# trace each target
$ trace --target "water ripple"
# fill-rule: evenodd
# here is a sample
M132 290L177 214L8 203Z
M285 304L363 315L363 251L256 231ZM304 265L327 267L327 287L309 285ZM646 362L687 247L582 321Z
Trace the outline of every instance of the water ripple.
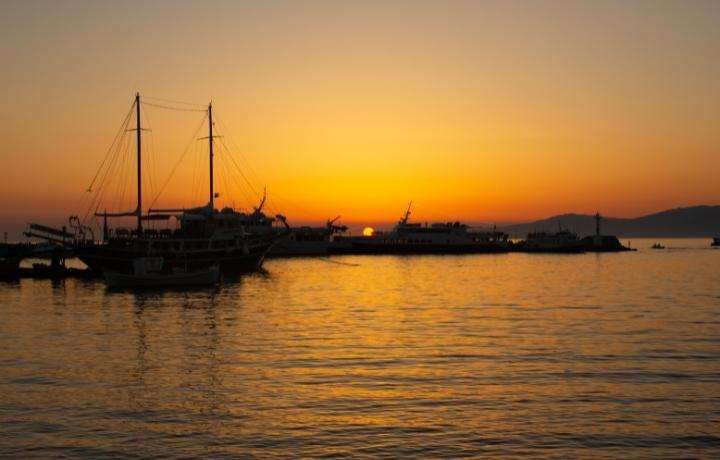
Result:
M139 293L107 290L101 282L24 280L0 284L4 320L0 324L0 453L3 458L469 458L485 456L523 458L720 458L720 437L716 434L720 413L720 295L716 277L720 252L688 249L669 254L648 252L561 257L531 255L426 257L343 257L337 265L313 259L269 260L266 273L230 280L217 289Z

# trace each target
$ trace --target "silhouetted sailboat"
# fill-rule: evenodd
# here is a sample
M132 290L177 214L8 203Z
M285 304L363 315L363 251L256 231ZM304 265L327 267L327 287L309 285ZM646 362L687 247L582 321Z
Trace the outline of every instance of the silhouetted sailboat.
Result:
M278 236L272 225L272 219L262 213L265 196L253 213L236 212L233 208L225 208L220 211L214 208L213 139L212 103L207 108L209 131L209 200L207 205L188 209L149 210L147 215L142 215L142 154L140 110L140 95L136 94L134 105L136 122L137 158L137 203L134 211L116 213L96 212L94 216L103 218L103 242L96 242L93 237L87 238L83 227L77 218L75 226L77 237L73 246L76 254L87 266L96 271L110 271L114 273L133 273L135 260L145 257L161 257L169 263L180 259L191 271L218 264L224 271L252 271L260 268L267 252ZM143 228L144 221L169 219L174 216L179 220L179 228L175 230L156 230ZM123 229L111 230L107 224L107 218L136 216L136 229L131 231Z

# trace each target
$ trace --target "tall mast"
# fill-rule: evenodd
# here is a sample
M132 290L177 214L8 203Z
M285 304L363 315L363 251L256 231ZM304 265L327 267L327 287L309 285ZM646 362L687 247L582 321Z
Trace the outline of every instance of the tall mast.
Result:
M135 99L137 140L137 206L136 210L137 214L137 225L138 237L142 232L142 192L141 159L141 129L140 106L140 96L138 91Z
M213 131L212 108L212 102L208 105L209 129L209 195L209 202L211 213L214 208L214 186L213 161L214 157L213 150Z

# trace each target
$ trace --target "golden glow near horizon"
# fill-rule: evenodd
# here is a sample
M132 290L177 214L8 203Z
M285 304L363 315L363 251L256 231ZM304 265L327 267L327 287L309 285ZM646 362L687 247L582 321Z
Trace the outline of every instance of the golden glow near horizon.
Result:
M374 233L374 229L371 227L365 227L362 232L362 235L365 236L372 236Z
M134 93L203 104L213 100L221 130L256 191L242 190L227 174L230 159L218 157L219 205L252 206L264 186L274 207L293 221L322 221L341 213L345 222L395 222L412 198L416 220L520 221L568 211L623 216L644 214L671 207L720 203L717 110L720 100L717 84L720 73L720 2L536 2L412 1L366 2L295 1L229 3L169 2L129 5L89 2L6 2L0 20L3 103L0 116L3 143L0 215L3 222L57 219L81 212L84 192L130 106ZM202 113L165 112L146 106L147 144L158 190L202 120ZM204 179L190 171L206 167L197 141L158 204L190 206L204 203Z

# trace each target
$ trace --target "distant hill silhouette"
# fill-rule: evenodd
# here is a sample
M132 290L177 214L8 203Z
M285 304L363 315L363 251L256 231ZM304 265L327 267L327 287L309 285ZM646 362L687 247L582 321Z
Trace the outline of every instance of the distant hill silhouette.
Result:
M663 211L653 214L636 218L623 218L603 217L601 223L601 234L614 235L621 237L709 237L720 236L720 206L694 206ZM559 225L576 233L580 236L595 234L595 219L593 215L570 214L564 214L529 223L504 226L498 229L508 233L514 237L525 237L529 231L556 231Z

